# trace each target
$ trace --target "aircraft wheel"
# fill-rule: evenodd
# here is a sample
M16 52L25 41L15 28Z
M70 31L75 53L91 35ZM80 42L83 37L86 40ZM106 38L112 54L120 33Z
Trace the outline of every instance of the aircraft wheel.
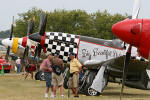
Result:
M101 94L97 91L89 87L88 90L88 95L91 96L97 96Z
M40 80L40 74L43 72L39 71L35 74L35 80Z
M40 75L40 79L41 81L45 81L45 74L42 72Z
M101 94L97 91L91 88L90 89L91 84L87 84L84 88L84 94L88 96L97 96Z
M10 70L4 70L5 73L10 73Z

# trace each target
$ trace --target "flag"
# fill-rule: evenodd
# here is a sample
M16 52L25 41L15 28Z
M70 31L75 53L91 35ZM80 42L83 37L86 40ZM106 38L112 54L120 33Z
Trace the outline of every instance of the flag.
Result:
M2 64L1 75L4 76L4 69Z

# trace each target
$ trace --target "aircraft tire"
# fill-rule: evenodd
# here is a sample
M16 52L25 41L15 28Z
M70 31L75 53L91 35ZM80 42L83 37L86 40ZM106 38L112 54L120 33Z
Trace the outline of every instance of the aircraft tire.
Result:
M4 70L5 73L10 73L10 70Z
M85 90L84 90L86 95L89 96L97 96L101 94L99 92L94 90L95 89L90 88L91 85L89 84L85 86Z
M35 75L35 80L40 80L40 75L42 72L43 71L38 71Z

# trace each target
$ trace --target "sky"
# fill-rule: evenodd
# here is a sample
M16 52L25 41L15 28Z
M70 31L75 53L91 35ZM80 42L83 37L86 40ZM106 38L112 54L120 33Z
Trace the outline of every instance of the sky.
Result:
M17 19L19 18L18 13L21 13L25 12L34 7L40 8L44 10L45 11L52 11L55 9L64 9L68 10L79 9L87 11L89 13L95 12L98 10L102 11L106 10L110 13L113 14L117 13L124 14L126 13L130 15L132 13L132 9L134 1L135 0L0 0L0 31L1 31L5 30L10 29L12 21L12 17L13 15L15 19ZM150 8L149 3L150 5L150 0L141 0L141 8L139 16L139 18L150 18Z

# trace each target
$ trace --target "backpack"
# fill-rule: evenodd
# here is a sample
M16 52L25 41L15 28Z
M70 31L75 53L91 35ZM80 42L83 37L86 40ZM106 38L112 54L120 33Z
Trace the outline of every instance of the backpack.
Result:
M52 67L54 73L58 74L56 75L61 75L61 70L60 66L54 65Z
M61 66L55 65L53 63L53 59L51 63L52 63L52 66L53 72L57 74L57 75L61 75L62 71L61 70Z

